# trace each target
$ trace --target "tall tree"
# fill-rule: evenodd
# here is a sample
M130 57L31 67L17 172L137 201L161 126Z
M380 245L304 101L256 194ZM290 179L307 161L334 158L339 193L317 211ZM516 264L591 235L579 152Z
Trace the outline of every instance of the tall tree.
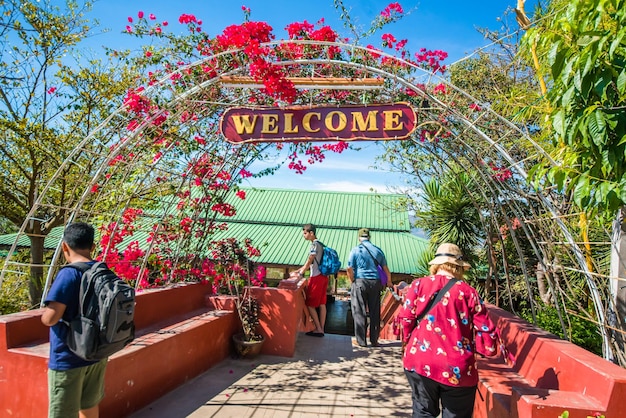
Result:
M82 4L69 0L63 6L55 6L50 0L37 1L8 0L0 3L0 33L3 38L0 68L0 189L2 200L0 215L19 228L24 224L31 243L30 298L33 305L40 300L42 293L44 239L53 227L63 224L65 211L41 209L29 216L30 211L47 181L74 147L81 140L120 103L130 78L125 68L78 54L76 46L90 34L92 23L84 17L93 4L88 1ZM90 167L74 166L62 174L64 186L53 192L57 207L69 208L77 193L72 187L72 176L83 175Z
M545 91L548 115L543 128L551 134L554 158L562 163L555 166L538 164L533 172L536 183L546 183L572 195L573 200L582 210L580 221L584 242L592 241L587 237L588 213L600 214L590 219L601 219L616 213L613 231L611 277L623 277L626 270L622 261L626 254L626 240L622 231L623 208L626 203L626 93L626 47L623 41L626 34L626 5L624 0L565 1L553 0L543 9L539 9L534 17L535 24L529 28L522 45L527 60L534 63ZM618 280L611 279L612 300L606 313L599 311L598 316L607 314L611 331L625 328L622 319L626 310L626 293ZM614 337L619 347L614 353L623 353L624 340L623 333L616 332ZM626 358L614 358L605 342L605 356L626 365ZM586 254L589 270L593 270L591 259L591 250L587 243Z

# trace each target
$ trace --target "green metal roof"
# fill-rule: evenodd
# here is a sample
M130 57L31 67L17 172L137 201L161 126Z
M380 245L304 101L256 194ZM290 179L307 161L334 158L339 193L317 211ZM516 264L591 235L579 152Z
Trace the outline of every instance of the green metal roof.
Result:
M301 225L295 226L285 226L254 224L255 225L235 223L229 225L229 230L224 232L224 236L249 237L255 246L260 249L262 255L254 260L260 263L292 265L303 265L306 259L310 243L303 238ZM394 273L412 274L417 272L416 262L420 253L428 250L428 241L405 232L381 232L371 231L371 242L381 248L385 253L390 270ZM336 250L342 263L341 269L345 269L349 252L354 246L358 245L357 229L318 228L316 235L324 244Z
M339 229L352 228L357 229L366 227L373 231L381 230L383 231L410 232L410 224L406 207L399 206L400 199L405 196L398 194L385 194L294 190L276 189L242 188L246 193L246 198L242 200L233 195L228 201L236 206L237 214L233 217L224 220L231 222L259 223L277 225L296 225L301 226L305 223L312 223L320 228Z
M49 249L55 249L62 235L63 231L63 227L58 227L52 229L46 237L44 241L44 248ZM6 248L7 250L14 244L15 240L18 235L17 233L10 234L0 235L0 247ZM18 247L30 247L30 242L29 237L23 234L19 236Z
M260 263L284 265L302 265L306 259L309 243L302 238L302 225L308 223L316 224L318 240L337 251L344 269L351 249L358 244L357 230L363 226L371 230L371 242L384 250L390 270L394 273L412 274L417 272L416 264L419 254L428 249L428 241L410 234L410 224L407 210L397 204L402 195L392 194L355 193L249 188L243 188L247 196L242 200L232 195L230 202L236 206L237 213L234 217L222 218L218 222L227 222L228 230L217 233L215 239L234 237L239 239L250 238L253 244L260 249L262 255L254 260ZM44 242L47 249L54 249L62 234L62 226L53 229ZM138 240L144 249L148 232L139 230L127 240ZM17 234L0 235L0 246L11 246ZM29 243L27 236L20 236L19 246L28 247Z

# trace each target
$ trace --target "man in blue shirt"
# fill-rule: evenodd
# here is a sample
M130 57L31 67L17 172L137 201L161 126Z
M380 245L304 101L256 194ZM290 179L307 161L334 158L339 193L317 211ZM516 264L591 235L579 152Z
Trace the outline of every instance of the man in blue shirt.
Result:
M87 361L75 355L68 347L65 341L69 327L62 321L69 322L79 313L79 295L82 273L73 267L65 267L58 272L44 302L46 306L41 319L43 324L50 327L50 347L48 379L49 395L49 418L96 418L100 415L98 405L104 396L104 380L107 358L100 361ZM94 249L94 228L86 223L76 222L67 226L63 234L62 251L67 262L94 262L90 255Z
M385 255L381 249L370 242L370 230L362 227L358 232L358 237L360 244L352 249L349 256L347 266L347 275L351 282L351 308L353 317L356 340L359 346L366 347L367 321L368 315L370 323L369 328L371 346L378 346L378 339L380 331L380 299L383 286L391 286L391 274L388 268ZM386 274L386 283L382 283L378 272L377 265L381 266Z

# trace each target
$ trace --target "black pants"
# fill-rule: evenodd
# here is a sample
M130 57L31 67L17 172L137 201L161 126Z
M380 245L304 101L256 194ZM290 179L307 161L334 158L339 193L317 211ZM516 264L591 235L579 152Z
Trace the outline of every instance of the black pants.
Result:
M380 294L382 289L382 285L379 279L356 279L351 286L351 308L354 321L355 335L358 344L362 346L366 346L367 320L368 315L366 311L369 311L369 319L370 341L372 345L377 345L380 331Z
M413 418L434 418L438 417L441 411L440 406L440 401L443 411L441 418L472 418L475 399L476 387L453 387L442 384L413 372L404 370L412 390L412 396Z

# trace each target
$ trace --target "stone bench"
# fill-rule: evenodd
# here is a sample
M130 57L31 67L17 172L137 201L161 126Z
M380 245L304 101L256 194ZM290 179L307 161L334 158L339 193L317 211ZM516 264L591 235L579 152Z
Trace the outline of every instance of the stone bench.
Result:
M241 328L232 296L210 296L211 287L199 284L187 284L168 288L151 290L138 293L135 315L136 339L127 347L109 358L105 382L106 396L100 405L101 417L124 417L156 400L175 388L207 370L224 359L232 353L231 336ZM0 316L0 416L23 417L47 416L47 367L49 352L49 328L40 323L42 309ZM289 357L294 355L297 336L302 326L302 313L305 309L300 282L284 288L251 288L252 293L260 302L260 331L266 338L261 353Z
M585 418L600 412L608 417L622 416L626 410L626 370L578 346L533 326L519 317L494 306L488 306L489 312L499 331L506 351L495 358L477 358L480 380L474 417L510 417L555 418L567 409L570 418Z
M233 311L214 310L205 304L209 286L195 285L186 285L166 289L152 290L138 294L135 318L136 339L121 351L110 357L105 380L106 395L101 405L101 415L123 417L137 410L226 358L230 353L230 337L239 327L238 319ZM24 417L47 416L47 365L49 352L48 329L40 323L41 309L0 317L0 416Z
M626 416L626 370L576 345L535 327L519 317L492 305L487 305L492 319L499 330L506 351L489 358L477 356L477 364L479 372L479 382L474 412L474 418L556 418L567 410L570 418L586 418L597 413L603 414L608 418ZM400 307L400 303L388 293L384 297L381 312L381 338L399 339L392 331L393 320ZM401 289L396 289L396 293L401 294Z

